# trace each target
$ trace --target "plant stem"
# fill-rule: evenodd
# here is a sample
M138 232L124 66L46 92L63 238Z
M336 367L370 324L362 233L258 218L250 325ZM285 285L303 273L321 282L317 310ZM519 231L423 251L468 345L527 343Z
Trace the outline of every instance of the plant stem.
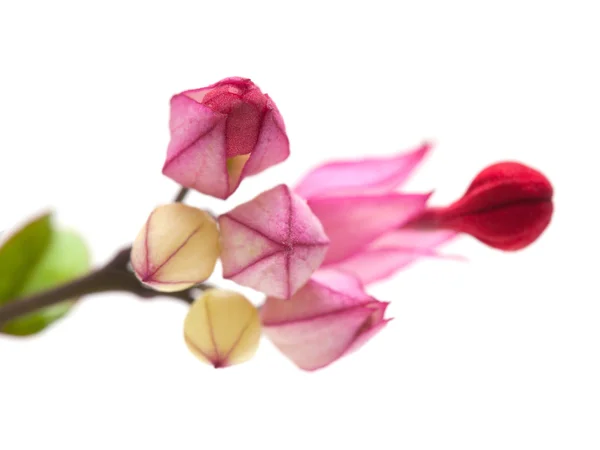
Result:
M143 298L151 298L159 296L165 296L178 299L190 304L195 300L192 295L194 290L204 290L212 287L204 284L196 286L180 292L164 293L156 291L146 287L138 281L134 274L129 271L127 266L129 261L130 246L118 252L112 260L103 267L84 276L50 290L44 291L16 301L6 304L0 308L0 330L3 324L15 318L64 301L68 299L77 298L81 296L105 292L129 292Z
M189 190L188 188L182 187L178 193L174 200L174 202L182 202L188 194Z
M193 293L197 290L204 290L213 287L204 283L183 291L165 293L156 291L143 285L135 276L129 268L131 247L127 247L118 252L106 265L70 282L49 290L37 293L21 299L17 299L0 307L0 331L5 323L18 317L61 302L86 295L105 292L127 292L132 293L142 298L152 298L160 296L175 298L190 304L194 301ZM182 187L175 198L176 203L183 201L189 190Z

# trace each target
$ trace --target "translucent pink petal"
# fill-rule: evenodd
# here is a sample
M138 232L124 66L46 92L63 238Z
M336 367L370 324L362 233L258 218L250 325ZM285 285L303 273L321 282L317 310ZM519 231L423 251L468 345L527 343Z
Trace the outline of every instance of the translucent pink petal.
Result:
M254 199L237 207L218 219L221 233L221 258L224 277L277 298L289 298L306 282L323 261L328 247L328 239L321 225L304 200L297 196L285 185L280 185L261 194Z
M309 200L308 204L323 225L325 232L330 237L330 246L324 264L332 264L343 260L353 255L384 234L398 228L424 210L429 194L411 194L391 193L383 195L355 196L349 197L317 197Z
M289 287L286 292L286 296L279 296L282 298L288 298L299 290L307 281L315 271L321 265L327 250L327 244L320 243L316 245L308 245L302 244L294 246L293 251L293 258L291 254L286 261L288 265L289 283Z
M436 247L446 242L455 237L458 233L447 230L429 230L425 231L412 229L404 228L390 232L384 235L371 244L371 248L375 249L390 248L407 248L424 249Z
M361 307L343 311L326 316L317 317L307 321L275 326L263 325L264 334L273 342L276 347L301 369L311 371L322 368L332 363L344 355L353 342L357 332L373 312L368 308Z
M243 95L244 92L254 87L255 86L250 79L241 77L230 77L221 80L213 84L203 88L196 89L185 91L180 95L185 95L193 99L198 102L202 102L205 96L216 88L222 87L226 86L232 94Z
M204 88L195 89L186 91L181 93L180 95L184 95L189 98L195 101L195 102L202 103L206 94L210 93L211 91L215 86L216 85L212 85Z
M330 265L325 265L324 268L344 271L352 274L359 278L365 285L371 283L385 279L419 259L425 257L431 257L459 259L459 257L447 256L438 253L438 247L456 237L457 233L450 231L432 231L398 230L389 233L377 240L361 251L346 259Z
M354 275L346 272L324 268L321 268L312 275L312 280L320 284L320 285L329 286L329 289L333 290L337 293L342 294L355 300L357 305L358 303L371 301L372 299L365 291L364 286L360 279ZM328 303L323 303L324 305Z
M357 351L361 348L373 337L377 334L393 319L392 318L388 319L382 320L375 325L370 328L364 332L359 334L356 338L347 349L344 354L344 356L348 355Z
M225 277L231 277L241 272L253 264L257 263L271 255L277 254L283 252L284 245L265 237L263 233L227 215L224 215L218 218L221 236L222 258L224 257L226 264L223 269ZM231 256L235 254L235 258Z
M286 266L287 262L287 254L283 249L273 254L268 254L249 265L243 270L237 273L224 277L232 280L241 285L250 287L260 292L268 293L282 299L287 296L288 286Z
M163 174L182 185L196 190L205 194L224 199L229 196L229 183L226 168L225 129L225 116L213 112L208 108L196 102L185 95L174 96L171 102L171 115L170 124L172 137L167 152L167 159L162 170Z
M270 167L286 160L290 154L289 141L285 130L285 126L282 118L274 103L269 99L267 105L269 109L265 115L257 143L249 159L244 167L239 181L248 176L256 175ZM237 186L232 189L235 190Z
M261 310L263 322L271 324L287 323L291 321L299 321L309 319L319 315L325 315L358 306L363 306L375 300L360 288L360 282L352 275L338 272L339 276L334 276L335 271L327 271L327 277L323 277L324 271L319 270L293 297L290 301L276 301L277 299L268 298Z
M431 148L431 144L425 143L413 151L390 157L371 158L355 161L338 161L325 164L308 173L293 190L299 195L307 199L317 196L330 196L383 193L391 191L403 183L422 160Z
M377 332L387 320L383 318L387 304L376 300L364 293L360 287L360 282L350 275L328 271L319 271L289 302L269 297L261 309L261 317L264 331L275 346L299 367L305 370L317 370L330 364L344 355L358 348Z

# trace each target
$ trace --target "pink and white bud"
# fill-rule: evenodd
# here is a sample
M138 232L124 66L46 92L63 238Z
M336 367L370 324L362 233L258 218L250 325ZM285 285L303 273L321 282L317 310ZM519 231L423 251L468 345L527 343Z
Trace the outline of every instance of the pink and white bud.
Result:
M285 160L289 155L289 144L283 120L274 102L249 79L232 77L204 88L186 91L172 97L170 121L171 139L167 152L167 158L163 168L163 174L184 186L221 199L226 199L236 190L243 178L257 174L272 166Z
M157 207L150 215L133 244L131 254L131 263L136 276L143 283L156 290L164 292L173 292L183 290L206 280L213 273L219 254L219 234L215 220L205 211L180 203L173 203Z
M324 270L316 273L309 282L288 301L269 297L260 310L263 331L279 350L301 369L309 371L317 370L358 349L385 326L392 319L385 319L384 315L388 303L378 301L365 293L362 285L357 278L341 272Z
M285 185L279 185L261 194L249 202L240 205L218 219L221 235L221 258L223 269L223 277L262 292L270 296L285 299L289 298L301 288L323 261L328 248L329 240L321 224L304 201Z

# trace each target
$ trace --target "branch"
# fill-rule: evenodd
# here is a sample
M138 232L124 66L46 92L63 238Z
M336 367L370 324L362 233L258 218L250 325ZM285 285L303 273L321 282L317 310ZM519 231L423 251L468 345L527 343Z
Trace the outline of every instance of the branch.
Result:
M182 187L178 193L174 200L174 202L182 202L188 194L189 190L188 188Z
M129 261L130 247L119 251L107 265L73 281L50 290L44 291L12 302L0 307L0 330L4 323L21 316L64 301L86 295L108 292L128 292L147 299L161 296L174 298L192 304L195 291L208 289L213 287L207 284L201 284L183 291L166 293L156 291L145 286L137 280L134 274L129 271L127 266Z
M0 307L0 331L4 323L21 316L64 301L70 299L92 294L107 292L128 292L143 298L152 298L161 296L175 298L190 304L194 301L195 291L210 289L211 285L201 284L183 291L166 293L156 291L143 285L129 268L131 245L120 251L104 266L84 276L50 290L40 292L24 298L13 301ZM182 187L174 200L178 202L182 202L189 190Z

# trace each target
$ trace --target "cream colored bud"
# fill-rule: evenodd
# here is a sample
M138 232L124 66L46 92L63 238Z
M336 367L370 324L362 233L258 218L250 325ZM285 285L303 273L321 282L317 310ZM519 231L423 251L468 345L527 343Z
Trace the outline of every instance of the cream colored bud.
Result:
M183 290L206 280L212 273L220 253L218 228L214 219L205 211L180 203L173 203L157 207L150 215L146 223L139 233L133 244L131 254L131 262L136 275L140 281L156 290L164 292L173 292Z
M261 325L257 308L243 296L235 292L217 289L209 289L197 298L190 308L184 323L184 338L189 349L200 361L213 365L216 369L242 363L252 358L258 349L261 333Z

